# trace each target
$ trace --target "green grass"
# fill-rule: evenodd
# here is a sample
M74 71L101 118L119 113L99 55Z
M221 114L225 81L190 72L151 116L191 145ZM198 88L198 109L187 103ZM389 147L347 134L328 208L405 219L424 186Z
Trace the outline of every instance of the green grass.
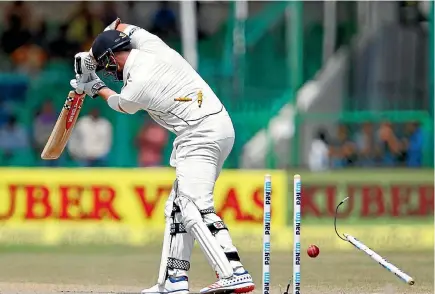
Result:
M4 291L42 293L65 291L138 291L153 284L156 280L160 257L160 248L134 248L121 246L87 247L83 246L50 248L44 247L14 246L8 247L2 246L0 250L1 265L0 270L0 288ZM408 286L361 252L356 250L347 252L322 252L313 260L303 253L302 260L302 294L353 293L357 294L384 293L386 287L394 288L394 294L401 293L425 294L433 292L433 251L404 253L381 251L379 253L413 277L417 283L413 286ZM292 252L276 252L272 250L271 275L273 288L271 293L281 293L279 285L284 288L292 273ZM190 280L192 292L210 283L214 282L214 274L199 250L195 248L193 256ZM244 252L243 246L240 246L241 257L246 267L252 274L257 286L255 293L261 293L261 253Z

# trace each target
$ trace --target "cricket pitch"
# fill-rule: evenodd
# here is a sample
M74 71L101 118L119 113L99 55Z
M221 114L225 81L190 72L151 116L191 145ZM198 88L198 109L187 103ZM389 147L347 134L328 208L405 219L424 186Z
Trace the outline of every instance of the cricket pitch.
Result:
M81 246L60 248L10 247L0 247L0 256L2 265L0 269L0 294L15 293L107 293L138 292L142 289L151 286L156 282L160 260L160 249L154 246L150 248L112 247L88 247ZM372 294L376 293L395 294L423 294L434 293L434 255L432 251L418 252L378 252L383 256L410 275L415 279L415 285L408 286L368 257L356 250L347 252L321 252L319 256L313 259L304 254L302 258L302 294ZM271 267L272 294L283 293L292 273L292 252L272 252ZM203 287L215 281L215 275L199 249L195 248L192 258L190 281L191 293L197 292ZM240 251L243 263L253 276L256 287L255 293L261 293L261 253L246 252Z

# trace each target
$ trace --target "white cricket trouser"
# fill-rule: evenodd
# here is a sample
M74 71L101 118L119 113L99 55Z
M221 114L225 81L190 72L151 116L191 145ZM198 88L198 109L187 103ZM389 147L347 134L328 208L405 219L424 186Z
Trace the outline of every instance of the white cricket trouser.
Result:
M176 166L176 182L166 204L165 216L170 218L173 208L173 203L180 205L179 199L189 199L202 214L202 221L209 227L218 243L223 249L233 268L241 265L236 249L232 242L228 230L222 229L221 225L225 226L219 216L209 210L214 209L214 202L213 195L215 184L225 161L232 149L235 137L233 126L230 118L225 109L223 112L209 117L193 128L189 135L183 135L181 140L175 141L173 155L171 159L171 164ZM171 241L169 271L169 275L187 275L187 271L190 266L190 259L194 241L193 237L190 233L174 234ZM171 265L178 265L183 264L182 269L176 267L171 270ZM173 222L181 222L176 213ZM219 228L212 232L215 227Z

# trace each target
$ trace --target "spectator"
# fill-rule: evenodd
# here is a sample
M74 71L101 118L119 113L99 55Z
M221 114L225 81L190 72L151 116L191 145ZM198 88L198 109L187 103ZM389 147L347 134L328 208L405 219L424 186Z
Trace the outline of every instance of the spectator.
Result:
M142 167L147 167L160 166L162 163L162 153L165 146L168 140L168 136L167 131L157 124L153 122L146 122L139 132L136 138L136 145L138 148L138 165Z
M57 36L49 45L50 57L59 58L64 58L73 57L75 53L79 52L79 46L76 42L70 41L67 39L68 26L69 25L65 24L61 26L60 27L59 32Z
M361 165L366 166L371 166L374 164L374 160L376 156L375 143L375 138L372 124L368 122L364 122L362 126L361 130L355 137L355 143L357 151L358 161Z
M52 131L57 119L57 115L54 110L53 104L50 100L46 100L43 104L40 110L36 114L33 123L33 143L34 149L37 154L41 154L42 151Z
M25 149L29 147L29 142L28 135L24 127L17 123L17 118L12 114L8 119L6 124L0 128L0 149L3 153L4 159L7 160L13 156L14 152Z
M309 155L309 167L311 171L323 171L329 169L329 149L326 131L321 129L317 132L316 136L312 142Z
M125 14L126 19L125 23L128 23L133 24L144 28L148 25L147 24L144 19L146 19L140 15L140 10L137 9L136 2L134 1L127 1L127 11L126 16Z
M89 114L78 119L78 120L69 141L68 148L70 155L79 162L81 166L90 167L97 167L106 166L108 153L109 153L112 145L112 136L113 136L111 123L106 119L100 116L98 108L93 108Z
M47 59L47 54L42 48L35 44L29 39L27 42L18 48L12 53L11 57L14 64L18 69L20 71L27 74L37 74L43 67Z
M45 20L42 20L38 22L38 23L32 37L32 43L36 44L37 45L45 51L48 52L48 31L47 24Z
M422 167L423 147L423 143L424 139L423 136L423 132L418 122L411 122L406 124L405 133L406 131L406 136L403 143L406 163L407 167Z
M383 122L380 127L378 133L378 140L380 152L381 161L382 165L387 166L393 166L396 164L399 157L402 156L402 147L401 143L398 139L393 130L391 123L387 122Z
M31 38L31 33L27 28L23 26L22 21L20 17L16 15L13 15L9 18L8 27L2 34L0 42L4 52L9 55L13 53L16 49L27 43Z
M116 7L116 2L112 1L106 1L102 3L104 4L103 5L102 14L101 12L103 24L105 27L111 24L118 16L117 10Z
M27 74L38 73L42 67L43 67L48 56L47 24L44 20L38 22L33 36L11 54L11 58L15 66L18 70Z
M356 163L357 159L355 144L349 138L348 129L345 125L341 124L338 129L337 137L331 149L331 162L334 167L347 167L352 166Z
M6 104L3 99L2 101L0 98L0 127L1 127L7 122L9 115L9 110L8 112Z
M202 3L199 1L195 1L196 9L197 27L197 39L200 41L205 39L208 37L201 24L202 24L202 20L203 21L207 22L207 19L203 19L202 14Z
M152 27L151 32L157 35L163 39L173 38L177 33L177 29L176 18L175 14L169 5L169 1L160 1L158 6L160 6L153 19Z
M97 36L104 28L103 23L89 10L88 6L88 2L82 1L78 10L78 11L73 14L70 19L67 33L69 42L70 41L81 44L85 43L88 39L89 31L91 31L93 37ZM89 48L86 49L89 50Z
M23 1L13 1L5 10L5 23L10 23L12 18L17 17L23 25L24 27L28 27L30 22L30 12L25 2Z
M89 22L86 26L85 30L85 34L86 34L84 42L82 42L81 47L81 51L88 51L92 46L93 42L95 38L92 26L91 26Z

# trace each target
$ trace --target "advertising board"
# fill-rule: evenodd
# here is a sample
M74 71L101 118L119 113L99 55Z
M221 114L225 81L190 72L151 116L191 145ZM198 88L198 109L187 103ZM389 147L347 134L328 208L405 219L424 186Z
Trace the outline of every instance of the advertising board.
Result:
M39 245L82 244L161 245L164 222L163 211L167 197L171 190L175 175L173 169L156 168L152 169L0 169L0 244L35 244ZM302 244L318 244L323 250L350 249L335 236L333 229L333 214L336 206L344 197L351 197L340 213L340 230L359 237L369 245L381 244L392 250L412 248L418 250L433 247L433 221L434 191L430 172L387 172L382 171L361 171L312 174L302 172L302 225L301 232ZM215 186L215 204L218 214L225 220L236 244L243 243L246 250L261 250L263 206L263 183L265 171L224 170ZM287 182L287 174L282 171L267 172L272 175L272 213L271 234L273 250L290 250L292 242L292 182Z

